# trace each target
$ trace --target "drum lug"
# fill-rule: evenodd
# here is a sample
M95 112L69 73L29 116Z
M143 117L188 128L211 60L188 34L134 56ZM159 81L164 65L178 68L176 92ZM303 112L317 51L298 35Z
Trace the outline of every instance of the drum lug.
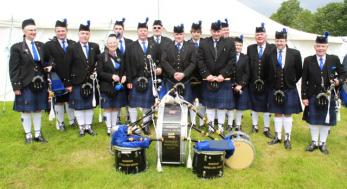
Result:
M203 178L206 178L206 171L203 171Z
M204 155L204 161L207 161L208 156L206 155Z
M219 171L219 177L222 177L223 176L223 172L221 171Z

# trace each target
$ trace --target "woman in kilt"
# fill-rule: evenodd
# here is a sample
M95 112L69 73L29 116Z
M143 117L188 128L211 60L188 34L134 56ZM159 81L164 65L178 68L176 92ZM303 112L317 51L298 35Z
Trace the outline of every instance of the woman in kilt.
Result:
M101 99L101 108L104 109L104 119L106 123L107 130L107 134L110 135L111 131L111 127L116 129L117 119L120 108L126 106L126 95L125 88L123 85L126 81L124 60L118 47L118 42L116 34L110 34L107 39L106 47L104 52L99 56L97 68L98 78L100 83Z

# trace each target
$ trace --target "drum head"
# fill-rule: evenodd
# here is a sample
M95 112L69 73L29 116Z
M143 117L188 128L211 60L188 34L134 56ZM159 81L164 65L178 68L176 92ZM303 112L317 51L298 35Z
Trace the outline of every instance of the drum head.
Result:
M227 166L233 169L240 170L247 168L252 165L253 162L255 158L255 150L253 145L247 140L239 138L237 138L233 140L235 148L234 154L229 158L228 159L227 158L225 162Z

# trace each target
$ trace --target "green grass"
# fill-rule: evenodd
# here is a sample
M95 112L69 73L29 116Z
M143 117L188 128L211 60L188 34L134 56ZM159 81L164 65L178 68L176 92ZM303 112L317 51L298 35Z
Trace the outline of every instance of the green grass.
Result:
M228 168L224 169L224 177L210 180L197 178L190 169L180 166L163 166L163 173L156 172L156 158L155 145L151 145L147 153L147 160L150 166L146 171L135 175L125 175L114 170L114 158L109 152L109 137L106 136L104 124L97 123L97 113L94 118L94 127L98 134L95 138L88 135L81 139L78 135L78 129L69 129L65 132L56 131L54 122L48 122L48 113L43 118L43 134L50 141L46 144L35 143L28 145L24 144L24 135L20 120L20 114L12 111L12 103L7 103L5 112L0 113L0 188L139 188L255 188L347 188L347 126L347 109L342 107L341 120L337 127L333 128L328 139L328 148L332 154L327 156L318 151L308 153L303 151L310 141L309 127L301 119L302 115L295 115L292 136L292 151L284 150L283 144L271 146L267 144L269 140L260 133L251 135L252 141L256 149L256 159L252 166L246 170L238 171ZM245 112L243 128L248 134L251 126L249 112ZM270 127L273 128L273 122Z

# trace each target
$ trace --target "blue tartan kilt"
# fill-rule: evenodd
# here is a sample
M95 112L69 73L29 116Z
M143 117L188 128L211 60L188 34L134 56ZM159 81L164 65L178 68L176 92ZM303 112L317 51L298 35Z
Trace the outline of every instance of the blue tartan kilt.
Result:
M242 88L242 92L241 94L237 93L235 94L234 92L235 105L235 109L238 110L246 110L250 109L251 105L249 94L248 88L246 87L244 88Z
M129 102L129 106L134 108L135 107L147 108L151 108L154 103L154 98L152 90L152 82L150 78L148 81L147 90L143 92L138 92L135 88L136 78L133 82L133 88L130 90L128 102Z
M283 105L278 105L275 103L273 94L275 91L274 89L269 91L268 99L269 105L269 111L270 113L283 114L296 114L302 112L302 110L300 98L296 87L292 89L288 89L284 91L285 97L285 101Z
M198 98L200 102L202 99L202 84L191 84L192 96L193 101L197 98Z
M92 109L93 107L92 101L93 99L93 94L92 94L87 98L83 98L80 93L81 87L81 85L73 85L71 95L70 93L69 103L69 107L76 110L83 110ZM97 97L96 100L97 101L98 101Z
M184 81L184 85L185 89L183 98L187 101L191 103L193 103L192 93L192 89L190 83L190 81L186 81L185 83ZM165 79L164 82L164 86L165 84L166 91L168 91L172 88L175 83L172 83L172 82Z
M37 111L46 110L48 109L48 94L47 87L45 87L42 91L35 93L32 92L30 88L30 84L22 89L21 90L21 95L19 96L16 95L13 107L13 110L20 112L33 112Z
M221 83L219 83L219 88L217 91L213 91L208 89L208 83L207 81L203 81L202 88L202 104L208 108L213 109L225 109L230 110L235 109L234 96L233 97L232 85L230 81L225 81Z
M111 97L109 96L105 93L101 92L101 108L105 109L114 108L120 108L126 106L126 91L124 90L116 93L115 96Z
M329 110L330 115L330 119L328 124L326 123L325 122L326 117L328 108L323 109L317 108L315 102L315 96L310 97L309 99L309 103L308 110L304 110L309 112L305 115L304 113L304 117L303 120L312 125L334 126L336 125L336 119L335 104L336 106L335 100L333 100L335 95L332 95L330 103L330 112Z
M263 93L260 94L255 92L255 88L253 83L251 82L249 85L249 95L251 103L251 110L252 110L256 112L268 112L268 94L270 89L269 89L268 85L265 85L265 89Z

